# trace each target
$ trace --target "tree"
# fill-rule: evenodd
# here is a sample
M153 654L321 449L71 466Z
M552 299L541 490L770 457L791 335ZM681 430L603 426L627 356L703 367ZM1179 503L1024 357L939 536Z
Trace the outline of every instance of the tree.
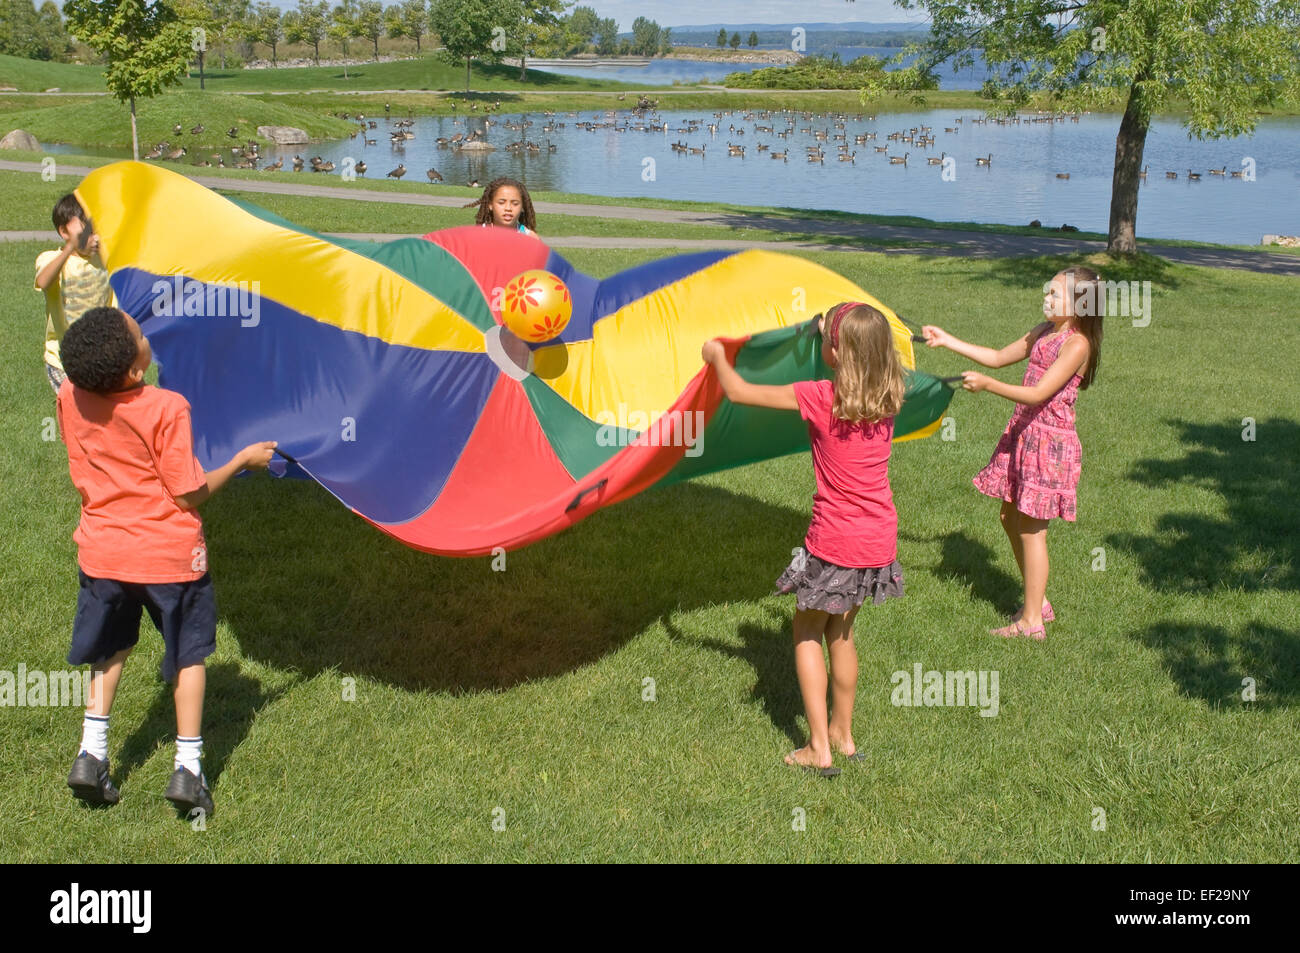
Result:
M271 3L264 0L256 5L253 21L253 29L250 34L251 38L270 47L273 65L277 65L277 51L278 45L285 37L282 15L278 7Z
M416 41L417 54L421 52L421 39L428 31L428 10L425 0L406 0L399 5L390 6L386 11L387 24L389 36L394 38L407 37Z
M26 58L49 61L61 58L68 50L70 41L57 5L50 0L45 0L38 12L32 0L0 0L0 53Z
M673 51L673 43L671 37L671 27L667 27L662 30L660 36L660 46L659 51L660 55L667 57L672 55Z
M346 59L349 54L349 40L362 36L359 21L359 10L357 0L342 0L330 12L326 30L329 37L340 44L344 61L344 74L347 79L347 68Z
M730 48L734 50L739 48L741 44L741 39L738 32L734 32L731 36L729 43Z
M356 25L357 35L371 40L373 46L374 58L377 62L379 56L378 41L384 35L386 28L384 13L384 9L380 0L361 0L356 13Z
M716 44L719 49L722 49L726 47L728 40L726 28L720 28L718 35L716 39Z
M312 45L314 62L319 65L319 44L327 36L328 18L328 8L326 0L298 0L298 5L291 20L286 19L285 30L286 38L290 43Z
M633 24L632 33L631 50L635 55L652 56L658 52L661 32L659 24L644 17L637 17Z
M1214 3L1172 0L894 0L899 7L929 12L933 29L927 41L909 46L905 53L919 54L916 64L890 75L904 81L931 74L937 64L950 60L958 67L971 64L977 49L997 75L985 88L995 110L1010 111L1028 102L1031 93L1044 90L1059 108L1074 110L1111 105L1117 98L1125 105L1117 136L1112 181L1108 252L1134 254L1139 175L1152 114L1168 106L1187 108L1187 133L1200 139L1242 135L1254 130L1260 111L1300 92L1300 4L1295 0L1220 0Z
M618 49L618 25L616 20L612 18L604 18L599 20L595 37L596 52L601 55L613 55Z
M471 60L476 57L498 60L505 50L504 33L505 25L514 22L512 12L502 0L434 0L431 10L431 25L441 38L449 58L455 61L464 60L466 67L466 92L471 88Z
M512 45L520 60L520 81L525 80L527 57L539 43L546 42L561 29L561 16L569 0L516 0L519 19L513 32L516 36Z
M587 6L578 6L571 13L566 21L567 30L580 39L584 44L593 42L598 28L599 18L594 8Z
M136 99L156 96L168 86L179 85L186 71L191 49L191 35L188 26L181 21L173 7L161 0L148 4L143 0L67 0L65 7L69 32L107 58L105 76L107 89L121 102L129 103L131 120L133 157L139 159Z
M756 48L759 42L759 38L756 31L751 31L748 40L748 46L752 49Z

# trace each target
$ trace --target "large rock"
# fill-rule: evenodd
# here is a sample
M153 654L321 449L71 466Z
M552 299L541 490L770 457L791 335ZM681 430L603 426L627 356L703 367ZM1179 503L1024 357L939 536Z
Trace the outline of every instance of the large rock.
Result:
M303 130L295 127L283 126L266 126L257 126L258 135L281 145L304 144L311 142L308 134Z
M9 150L40 151L41 147L37 139L29 133L20 129L15 129L4 136L0 141L0 149Z
M464 142L459 147L460 151L483 152L495 151L496 147L484 141L478 140L468 142Z

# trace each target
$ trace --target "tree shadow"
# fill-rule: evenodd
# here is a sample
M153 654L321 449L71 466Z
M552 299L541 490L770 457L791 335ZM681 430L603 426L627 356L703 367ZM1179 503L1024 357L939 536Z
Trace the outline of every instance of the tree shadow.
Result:
M354 516L314 483L249 479L206 504L204 514L220 615L231 626L246 656L309 676L329 670L370 677L407 689L465 692L502 690L528 680L566 673L596 660L675 611L767 596L789 550L803 539L808 514L691 482L651 491L597 513L563 533L506 556L505 571L493 571L493 558L452 559L411 551Z
M802 746L807 739L798 721L804 710L794 667L790 617L767 607L768 625L746 622L737 631L741 641L740 646L713 638L686 636L668 619L663 624L671 641L710 649L727 657L743 661L755 670L756 679L750 696L768 716L775 727L786 735L794 746Z
M1185 696L1199 699L1212 709L1249 706L1264 708L1292 707L1300 698L1300 633L1256 623L1246 623L1235 635L1222 627L1161 622L1131 637L1162 654L1164 666ZM1248 687L1253 688L1255 700L1242 699Z
M269 691L256 679L243 674L238 666L227 662L207 666L206 699L203 728L204 749L203 770L211 788L215 785L233 751L247 734L258 712L276 699L283 691ZM116 769L120 783L124 783L133 771L144 764L161 743L175 741L176 725L171 683L160 682L145 717L124 742L118 755Z
M1294 483L1295 466L1300 457L1300 424L1280 417L1256 422L1252 440L1243 439L1246 428L1238 422L1212 423L1169 421L1178 431L1186 452L1180 460L1145 459L1134 463L1127 478L1149 487L1196 486L1212 490L1223 498L1227 515L1221 519L1198 512L1164 513L1158 518L1154 537L1122 532L1107 536L1107 543L1132 552L1139 563L1142 582L1160 591L1204 592L1223 587L1251 592L1269 589L1292 591L1300 589L1300 515Z
M973 598L990 604L999 615L1011 615L1022 604L1023 582L1001 567L1000 558L1012 558L1009 552L997 553L989 546L959 530L942 536L940 561L934 570L939 577L957 580L967 588ZM900 537L915 541L934 541L923 540L900 533Z
M1081 245L1073 249L1066 247L1063 240L1061 250L1055 250L1056 242L1050 241L1045 244L1052 250L1050 255L1035 257L1025 257L1023 251L1015 252L1020 257L999 257L974 277L981 281L993 281L1007 287L1041 292L1043 284L1057 271L1080 264L1082 260L1099 254L1098 249ZM1107 256L1093 265L1104 281L1125 283L1151 281L1154 292L1176 289L1181 283L1171 262L1157 256L1141 253L1134 256L1113 257Z

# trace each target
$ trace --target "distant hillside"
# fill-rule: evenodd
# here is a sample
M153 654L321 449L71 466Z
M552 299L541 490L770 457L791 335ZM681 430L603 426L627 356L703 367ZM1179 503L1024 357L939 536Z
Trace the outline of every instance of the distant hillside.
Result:
M782 31L788 34L794 27L801 27L809 32L834 31L847 31L872 33L929 31L929 23L913 23L905 21L888 22L846 21L837 23L759 23L727 24L719 23L700 25L670 25L674 35L710 31L715 35L719 29L725 28L728 32L747 31Z

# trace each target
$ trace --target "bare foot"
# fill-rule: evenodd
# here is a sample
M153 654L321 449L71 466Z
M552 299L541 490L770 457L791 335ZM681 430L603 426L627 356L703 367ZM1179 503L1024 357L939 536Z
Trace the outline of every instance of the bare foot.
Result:
M1013 615L1009 620L1014 623L1021 621L1024 615L1024 606L1022 605ZM1045 613L1050 605L1048 601L1044 600L1042 611Z
M856 747L851 735L846 735L841 738L831 734L830 739L830 743L833 750L847 757L852 757L856 752Z
M787 765L804 767L821 768L828 768L832 766L832 760L829 750L820 758L808 745L789 753L784 757L784 761Z

